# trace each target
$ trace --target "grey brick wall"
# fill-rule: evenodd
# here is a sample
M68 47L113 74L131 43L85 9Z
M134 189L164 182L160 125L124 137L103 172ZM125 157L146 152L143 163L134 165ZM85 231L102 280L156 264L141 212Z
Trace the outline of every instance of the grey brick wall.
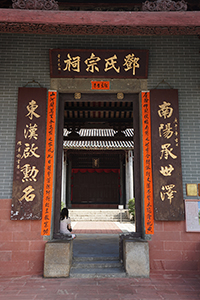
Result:
M17 107L17 99L18 87L23 86L34 79L40 83L43 87L50 88L49 57L49 48L78 48L121 49L131 48L146 49L150 49L148 88L154 88L164 79L171 87L179 89L179 102L180 118L182 162L184 193L185 197L185 183L200 183L200 123L199 119L200 113L200 95L199 66L200 58L199 51L200 47L198 37L193 36L167 37L134 37L128 36L124 37L112 36L60 36L32 35L0 34L0 102L1 106L0 115L1 136L0 141L0 199L4 199L11 198L12 192L12 182L15 141L15 131ZM160 88L166 88L166 85L160 85Z

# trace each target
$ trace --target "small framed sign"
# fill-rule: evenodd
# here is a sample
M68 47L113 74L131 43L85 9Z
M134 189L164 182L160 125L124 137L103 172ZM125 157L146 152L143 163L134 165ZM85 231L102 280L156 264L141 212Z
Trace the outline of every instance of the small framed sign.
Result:
M197 189L197 184L186 184L186 192L187 196L194 196L195 197L196 196L197 198L197 192L198 194Z
M110 88L110 82L108 81L91 81L91 89L94 90L109 90Z
M200 200L192 200L186 199L185 202L186 220L186 232L200 232Z

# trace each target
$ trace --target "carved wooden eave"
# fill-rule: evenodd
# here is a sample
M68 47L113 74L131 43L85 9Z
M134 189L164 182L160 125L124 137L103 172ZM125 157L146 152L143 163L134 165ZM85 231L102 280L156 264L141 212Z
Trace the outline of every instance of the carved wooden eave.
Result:
M12 3L12 8L17 9L22 9L47 10L57 10L59 9L58 2L54 0L18 0L12 0L13 4Z
M7 33L47 34L74 35L132 35L136 36L165 35L200 35L200 11L196 11L192 12L188 11L184 12L108 12L86 11L53 11L31 10L0 9L0 32Z
M187 9L187 3L183 0L177 2L172 0L157 0L155 1L145 1L142 6L142 10L145 11L186 11Z

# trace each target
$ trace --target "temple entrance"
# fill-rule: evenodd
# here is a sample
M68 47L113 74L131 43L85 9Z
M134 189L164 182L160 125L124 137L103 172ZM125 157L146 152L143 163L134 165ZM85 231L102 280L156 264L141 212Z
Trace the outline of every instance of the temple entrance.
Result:
M133 198L135 199L136 216L136 236L141 236L141 215L140 186L140 152L139 129L139 94L84 94L76 93L74 94L59 94L59 101L58 145L56 193L54 238L59 230L59 213L62 206L66 206L71 209L118 209L121 205L125 210L128 206L128 201Z

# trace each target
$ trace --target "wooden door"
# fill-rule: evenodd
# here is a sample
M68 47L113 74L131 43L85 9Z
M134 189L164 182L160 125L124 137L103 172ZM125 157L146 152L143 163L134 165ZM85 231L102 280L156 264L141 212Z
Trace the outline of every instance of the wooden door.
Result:
M72 197L72 208L117 208L119 201L120 197L119 184L119 173L113 173L112 171L108 173L103 171L101 173L97 172L91 173L87 171L83 173L81 172L74 173L72 177L72 189L71 193Z

